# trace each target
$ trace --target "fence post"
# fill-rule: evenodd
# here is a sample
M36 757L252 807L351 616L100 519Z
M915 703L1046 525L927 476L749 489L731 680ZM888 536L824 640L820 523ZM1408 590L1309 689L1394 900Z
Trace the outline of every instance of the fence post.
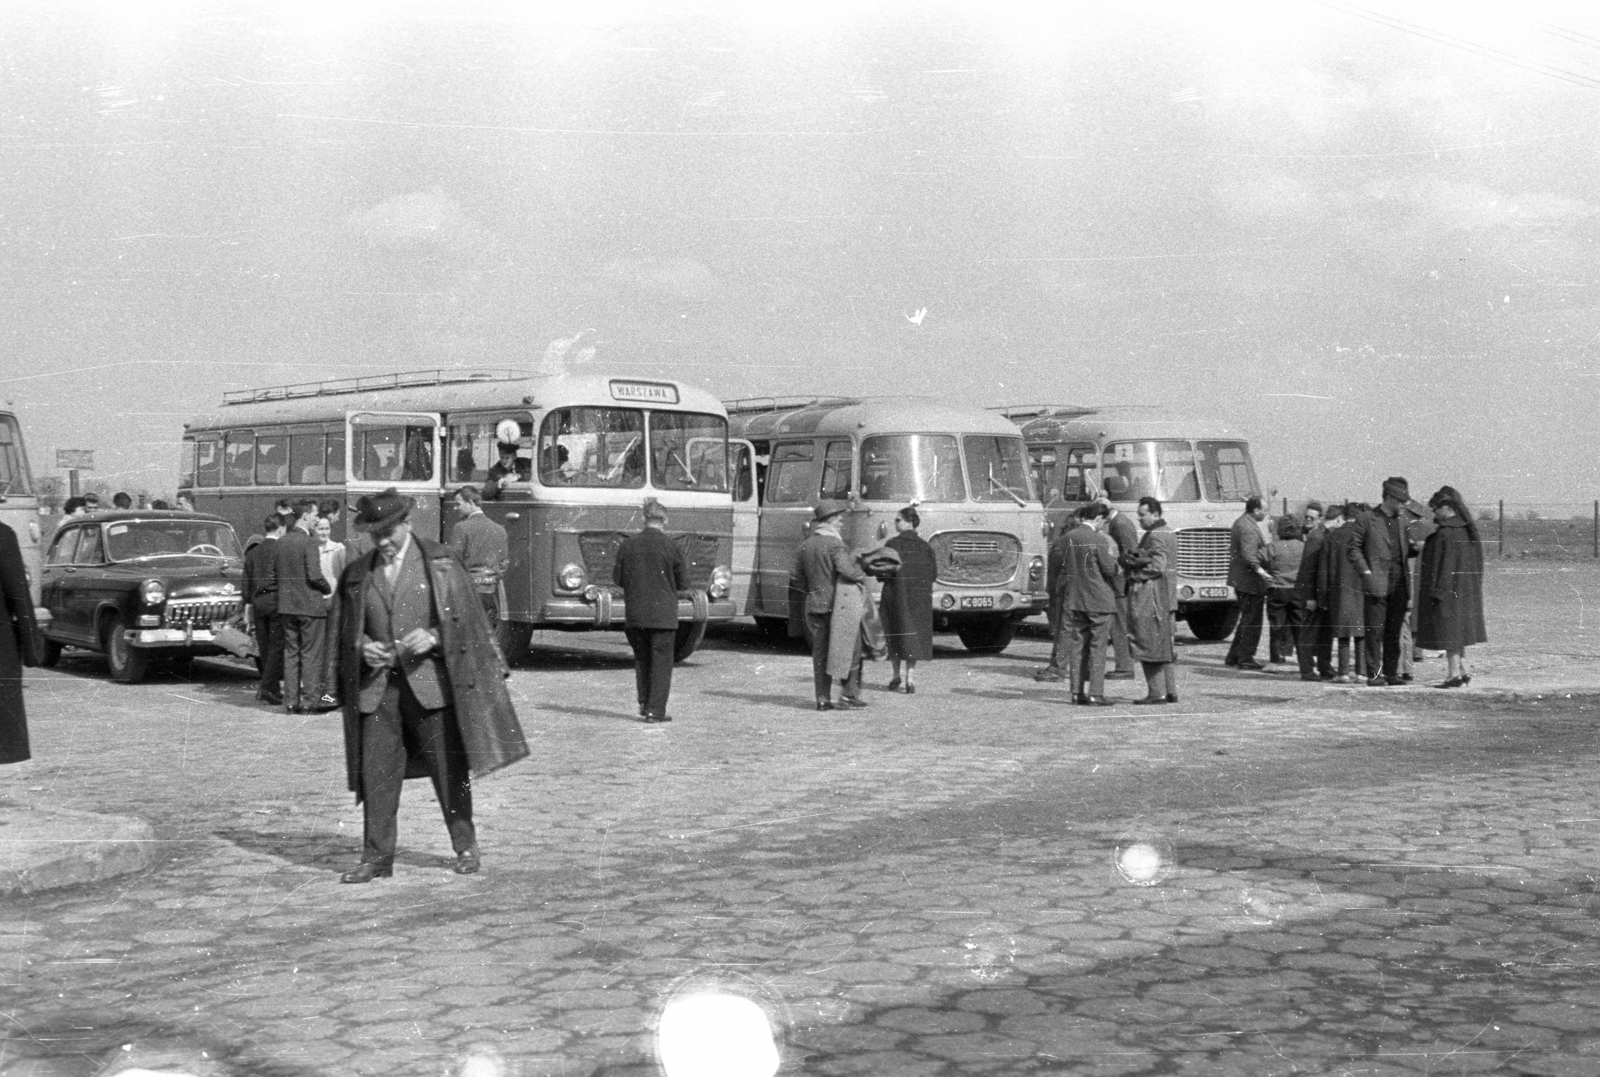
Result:
M1594 554L1595 558L1600 559L1600 500L1594 501Z
M1288 516L1288 505L1287 498L1286 496L1282 498L1282 516Z
M1498 548L1500 557L1504 558L1504 523L1505 519L1504 502L1502 498L1498 503Z

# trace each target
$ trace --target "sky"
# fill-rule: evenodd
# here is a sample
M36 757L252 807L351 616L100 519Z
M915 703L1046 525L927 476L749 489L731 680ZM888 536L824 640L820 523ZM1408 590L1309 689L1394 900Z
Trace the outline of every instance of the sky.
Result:
M1286 497L1375 496L1384 475L1405 474L1420 495L1449 482L1474 502L1572 503L1575 513L1599 496L1600 300L1600 5L1556 2L972 3L649 4L0 2L0 397L19 411L36 473L52 473L56 448L90 448L109 488L172 493L182 424L233 389L401 370L533 366L552 341L591 328L602 366L700 383L725 396L911 392L978 404L1152 404L1247 431L1264 487Z

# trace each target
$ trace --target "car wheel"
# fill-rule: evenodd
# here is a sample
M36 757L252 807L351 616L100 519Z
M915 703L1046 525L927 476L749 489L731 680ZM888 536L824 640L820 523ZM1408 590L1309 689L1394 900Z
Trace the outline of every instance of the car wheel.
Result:
M39 648L38 660L41 666L47 668L55 667L58 663L64 646L60 643L46 638L41 638Z
M101 636L102 648L106 655L111 678L114 682L127 684L138 683L144 679L148 670L149 658L147 653L131 645L127 640L124 626L117 619L107 618L103 624Z

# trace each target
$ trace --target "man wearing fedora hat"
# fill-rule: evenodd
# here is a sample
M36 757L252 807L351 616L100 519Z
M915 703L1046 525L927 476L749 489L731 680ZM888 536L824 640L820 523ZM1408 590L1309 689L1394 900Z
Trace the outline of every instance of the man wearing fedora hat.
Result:
M397 840L397 818L402 782L408 776L430 776L456 853L455 872L476 873L480 864L472 816L470 780L524 758L529 752L504 683L507 673L471 580L452 549L414 534L407 519L414 502L392 489L359 500L354 525L372 535L374 549L349 564L341 577L340 667L348 782L364 810L364 840L361 864L341 877L343 883L363 883L391 875Z
M1410 500L1407 479L1391 476L1382 483L1382 503L1356 519L1348 549L1349 560L1356 567L1365 596L1364 609L1365 644L1368 686L1379 687L1404 684L1399 675L1401 640L1409 603L1408 557L1412 552L1407 536L1406 504Z
M839 530L839 518L848 510L846 503L825 498L814 506L812 532L800 546L790 578L791 637L805 634L810 640L813 659L816 708L820 711L834 710L829 660L836 585L839 581L862 584L867 577L848 554ZM867 706L859 697L862 674L862 652L858 625L846 677L841 678L841 697L837 706L847 709Z

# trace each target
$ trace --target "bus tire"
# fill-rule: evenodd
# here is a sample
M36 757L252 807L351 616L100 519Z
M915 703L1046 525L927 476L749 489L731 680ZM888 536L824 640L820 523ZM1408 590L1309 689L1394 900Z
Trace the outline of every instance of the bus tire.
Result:
M125 632L125 627L117 618L107 617L102 620L101 637L102 647L106 656L111 679L116 683L135 684L143 681L148 671L149 655L128 643Z
M528 623L510 620L498 621L497 637L504 659L509 664L527 656L530 647L533 625Z
M1225 639L1233 632L1238 622L1239 612L1237 604L1223 607L1209 607L1191 610L1186 613L1185 619L1190 631L1196 639L1205 642L1213 642Z
M707 627L707 622L683 622L677 627L674 651L674 662L681 662L687 659L697 650L704 638Z
M53 668L58 664L63 648L62 644L51 639L40 637L38 660L40 665L46 668Z
M976 654L997 654L1003 652L1015 636L1017 622L1002 618L987 618L957 623L955 630L965 649Z

